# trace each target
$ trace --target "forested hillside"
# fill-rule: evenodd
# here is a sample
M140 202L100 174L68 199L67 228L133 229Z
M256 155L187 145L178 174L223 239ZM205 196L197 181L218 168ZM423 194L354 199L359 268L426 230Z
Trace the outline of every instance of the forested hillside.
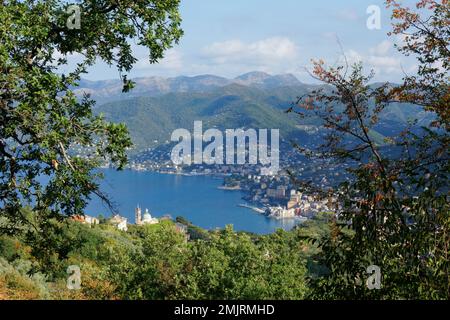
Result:
M159 146L170 141L171 133L178 128L185 128L192 131L194 121L203 121L203 129L216 128L223 130L230 128L255 128L280 129L281 137L287 140L295 140L306 147L312 143L320 143L322 138L323 124L320 118L316 117L301 119L296 118L286 112L298 97L322 87L317 85L281 86L268 89L238 84L231 84L226 86L212 89L208 92L169 93L156 97L145 96L115 101L98 106L95 111L104 115L107 120L118 123L125 123L129 130L136 150ZM426 113L419 113L420 108L412 105L392 105L380 115L380 122L371 130L371 134L379 144L385 143L383 138L397 134L406 127L409 121L419 119L417 126L430 120L431 115Z
M319 251L317 247L305 240L306 236L317 239L328 234L328 221L330 216L325 214L290 232L280 230L273 234L263 236L234 232L232 226L220 231L207 231L191 225L185 219L176 218L187 225L190 241L186 240L185 234L178 231L174 222L167 220L155 225L132 226L128 232L119 231L105 220L99 225L91 226L72 221L61 223L53 222L60 231L51 238L59 245L53 247L51 252L40 252L26 245L24 237L0 236L0 299L302 299L308 296L307 278L317 276L325 272L317 264L315 256ZM81 290L69 290L70 276L66 271L69 265L79 266L81 274Z

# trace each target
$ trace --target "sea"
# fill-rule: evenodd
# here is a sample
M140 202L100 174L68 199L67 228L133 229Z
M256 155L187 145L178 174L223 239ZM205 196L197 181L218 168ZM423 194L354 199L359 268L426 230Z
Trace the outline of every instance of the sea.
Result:
M201 175L191 176L158 173L154 172L129 170L118 171L111 169L101 169L104 177L100 184L101 191L107 194L114 205L114 211L108 208L99 198L93 197L85 210L85 215L111 217L115 212L127 218L129 223L135 223L135 208L139 205L144 213L147 208L151 215L158 218L168 215L174 219L180 215L199 227L210 230L218 228L222 229L227 225L233 225L234 230L251 232L259 234L267 234L272 233L279 229L289 230L299 223L297 219L280 220L269 218L248 208L240 207L239 204L247 204L242 199L243 193L239 190L222 190L218 188L222 183L222 178Z

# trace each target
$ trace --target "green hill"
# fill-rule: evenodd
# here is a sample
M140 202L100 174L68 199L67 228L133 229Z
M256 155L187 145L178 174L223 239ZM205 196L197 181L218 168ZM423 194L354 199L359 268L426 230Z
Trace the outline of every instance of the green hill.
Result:
M285 113L285 108L281 108L269 100L270 96L263 90L233 84L207 93L171 93L158 97L141 97L109 103L97 107L96 112L104 114L107 119L114 122L122 122L127 124L136 148L140 149L157 146L164 143L170 139L172 131L178 128L185 128L192 131L194 121L203 120L203 129L216 128L223 130L230 128L255 128L280 129L281 136L285 138L292 137L299 130L295 127L298 121L294 116Z
M128 127L135 145L134 151L140 151L147 148L160 146L170 141L171 133L178 128L185 128L192 132L194 121L203 120L203 131L213 127L222 130L231 128L280 129L281 139L295 139L303 144L321 143L322 132L320 128L320 120L315 118L301 119L293 114L289 114L285 112L296 98L317 87L313 85L280 86L275 88L264 88L233 83L207 92L173 92L158 96L150 96L136 97L104 104L96 107L96 112L103 113L109 121L125 123ZM392 105L380 114L380 123L371 130L371 136L375 138L376 143L383 144L385 136L397 134L406 124L408 120L415 117L424 122L431 116L427 114L419 114L416 107L408 105Z

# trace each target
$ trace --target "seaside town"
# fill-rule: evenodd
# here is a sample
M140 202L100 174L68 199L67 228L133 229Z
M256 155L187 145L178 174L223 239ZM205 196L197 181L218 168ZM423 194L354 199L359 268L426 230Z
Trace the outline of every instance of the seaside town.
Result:
M242 193L242 203L236 204L272 219L296 219L300 222L309 219L322 212L333 212L337 214L341 207L335 196L324 196L308 191L300 191L299 182L306 183L320 190L330 190L338 184L349 180L349 174L347 169L351 168L351 163L337 163L319 155L315 157L306 157L285 141L281 141L280 147L279 172L273 175L261 175L262 164L241 164L237 165L223 164L203 164L175 165L169 156L174 145L168 142L155 148L149 148L137 154L132 155L126 169L136 171L144 171L187 176L211 176L223 181L219 189L230 191L238 191ZM142 218L138 218L136 213L136 225L152 223L159 223L146 210ZM114 216L111 222L122 230L126 230L126 218ZM108 168L109 164L105 163L103 167ZM316 144L310 147L318 147Z
M338 183L348 179L346 169L349 165L332 164L326 159L307 159L291 148L284 148L280 160L280 168L298 168L294 171L281 170L275 175L260 175L261 165L252 165L248 164L238 165L213 165L197 164L179 166L173 164L170 158L170 145L154 149L150 149L133 157L127 169L139 171L151 171L166 174L173 174L190 176L199 175L213 176L224 180L219 189L231 191L242 191L244 203L238 205L275 219L304 219L311 218L320 212L337 212L339 205L334 197L323 198L316 195L298 191L298 187L293 178L294 174L297 181L307 181L323 190L329 189ZM135 223L139 224L146 220L144 215L144 220Z
M276 175L260 175L261 166L245 164L241 165L191 165L180 166L174 165L170 159L169 152L170 148L150 149L146 152L133 157L127 169L137 171L150 171L165 174L172 174L190 176L203 175L212 176L224 181L218 188L232 192L239 191L243 194L242 203L236 204L272 219L296 219L300 222L312 218L320 212L339 212L340 206L335 196L329 196L325 197L300 191L294 180L301 181L308 181L323 190L329 189L335 184L348 179L346 172L347 165L333 165L325 159L306 159L298 154L295 150L287 149L280 160L280 168L298 168L295 172L281 169ZM135 225L157 224L161 220L172 218L166 216L159 219L152 216L147 208L142 215L142 210L138 205L135 210ZM126 217L116 214L107 221L115 226L119 229L126 232L130 223ZM98 219L87 215L77 219L88 224L99 224ZM177 227L183 232L184 225L177 223ZM295 174L295 179L291 176Z

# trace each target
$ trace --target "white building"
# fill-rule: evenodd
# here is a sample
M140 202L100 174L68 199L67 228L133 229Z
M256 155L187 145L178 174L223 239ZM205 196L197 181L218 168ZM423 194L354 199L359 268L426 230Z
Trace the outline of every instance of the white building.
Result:
M149 212L148 209L146 209L142 219L142 224L155 224L159 222L159 220L157 218L153 218Z
M141 212L141 208L138 206L135 210L135 221L136 225L153 224L159 223L159 221L157 218L153 218L150 213L148 209L145 209L145 212L143 216L142 216Z
M127 225L127 218L121 216L117 214L110 219L110 223L111 223L116 226L119 230L123 231L127 231L128 230Z
M296 217L295 216L295 209L287 209L280 206L276 207L269 207L268 210L268 216L271 217L279 219L292 218Z
M91 216L86 215L84 216L85 222L86 223L90 225L98 225L99 223L99 219Z

